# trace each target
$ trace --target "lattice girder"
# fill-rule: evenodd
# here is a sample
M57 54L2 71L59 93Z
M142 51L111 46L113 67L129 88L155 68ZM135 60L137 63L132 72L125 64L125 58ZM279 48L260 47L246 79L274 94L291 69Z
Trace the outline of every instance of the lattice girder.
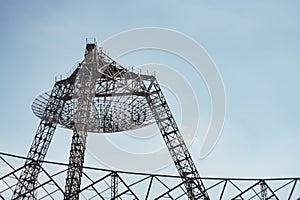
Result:
M45 105L45 110L42 117L32 144L28 154L28 159L25 163L25 167L22 171L17 184L14 190L12 199L36 199L36 195L34 190L31 190L37 185L37 178L40 171L40 165L44 159L48 150L51 141L57 124L58 119L61 114L65 101L61 97L68 93L72 90L72 83L68 82L63 84L57 82L51 92L47 101L47 105ZM29 194L28 191L32 191Z
M208 200L209 198L199 174L193 161L186 146L178 127L165 99L163 94L157 81L155 77L153 77L147 89L150 94L147 98L147 100L152 111L157 124L160 130L164 140L172 157L174 163L183 181L188 193L189 199L201 199Z

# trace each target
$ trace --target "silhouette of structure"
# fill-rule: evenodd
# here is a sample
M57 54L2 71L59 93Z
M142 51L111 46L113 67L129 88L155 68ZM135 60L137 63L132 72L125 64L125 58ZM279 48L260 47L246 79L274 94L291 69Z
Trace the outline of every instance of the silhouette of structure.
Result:
M70 76L65 79L56 81L55 85L50 93L46 93L37 98L33 104L33 111L41 120L33 142L29 151L25 164L13 193L13 199L36 199L36 191L32 189L37 185L38 176L41 171L41 165L45 157L47 152L57 125L59 124L66 128L73 130L72 140L64 195L64 199L79 199L79 195L82 175L87 134L89 132L105 133L118 132L142 127L155 122L159 129L181 178L186 189L189 199L203 199L208 200L209 198L203 183L176 124L159 84L154 76L131 72L118 64L97 48L95 41L87 43L84 59ZM117 190L112 190L112 196L115 196ZM116 181L112 178L112 182L115 186Z
M52 90L38 97L33 103L33 111L41 120L27 157L18 156L0 152L0 199L94 199L111 199L116 200L139 199L206 199L233 200L250 199L255 200L278 199L300 199L300 177L290 178L256 179L222 178L206 178L199 175L161 90L159 84L154 76L131 72L118 64L97 48L95 41L87 43L84 59L76 68L71 75L64 79L62 78L56 81ZM169 151L180 176L117 171L83 166L86 141L88 132L103 133L121 132L127 130L140 128L156 122ZM68 164L46 161L45 157L57 125L73 130L69 160Z

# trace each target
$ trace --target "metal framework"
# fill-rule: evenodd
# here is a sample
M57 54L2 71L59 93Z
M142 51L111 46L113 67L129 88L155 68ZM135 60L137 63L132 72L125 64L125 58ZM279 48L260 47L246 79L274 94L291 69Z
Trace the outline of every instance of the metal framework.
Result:
M111 199L116 199L118 195L118 174L115 172L114 171L111 175Z
M113 199L117 200L142 199L146 200L159 199L174 199L185 200L189 199L187 191L180 176L175 176L155 174L138 173L115 171L83 166L82 186L78 194L80 199L91 200L108 200ZM218 200L260 200L264 199L273 200L296 200L300 199L300 177L288 178L257 179L221 178L210 178L202 177L201 180L205 183L207 191L211 199ZM64 198L64 179L68 170L68 164L46 161L38 163L40 171L39 179L34 186L34 187L27 191L29 194L33 192L37 194L36 199L47 200L60 199ZM19 174L27 168L21 164L25 160L29 161L28 158L0 152L0 200L9 199L13 193L14 189L20 180Z
M74 199L79 199L78 192L80 189L85 150L87 133L88 129L88 122L92 100L95 95L95 83L96 71L98 67L101 73L103 67L102 63L99 63L100 59L97 59L97 51L95 45L89 44L86 49L86 56L84 60L81 65L75 79L73 97L76 101L74 112L74 124L72 141L71 146L69 162L69 166L67 175L65 191L65 200Z
M40 172L40 164L44 159L48 150L49 146L58 122L58 118L60 117L65 101L63 100L64 94L70 92L72 85L69 81L66 81L65 84L60 84L60 82L56 82L49 96L46 94L39 97L44 100L44 111L41 117L41 121L28 154L24 167L20 176L19 181L15 188L12 199L35 199L36 194L34 190L32 190L36 185L39 172Z
M81 190L82 174L87 133L92 132L103 133L120 132L126 130L139 128L156 122L181 178L189 199L201 199L208 200L209 198L203 183L176 124L155 76L131 72L118 64L96 47L96 42L87 43L85 56L83 60L69 77L56 82L51 93L46 93L37 98L33 104L33 112L42 119L33 142L13 194L13 199L37 199L36 187L38 179L38 175L41 171L41 165L47 152L57 124L59 124L66 128L74 130L72 140L64 195L64 199L79 199L79 194ZM122 181L121 177L117 175L113 177L114 189L118 188L117 179ZM119 195L117 189L110 195L114 198Z
M161 90L159 85L156 79L151 79L150 84L147 88L147 91L151 94L146 97L149 105L154 115L157 124L162 134L164 140L169 150L176 167L180 175L187 190L188 195L190 199L209 199L208 195L200 178L200 176L186 146L175 121L170 110Z

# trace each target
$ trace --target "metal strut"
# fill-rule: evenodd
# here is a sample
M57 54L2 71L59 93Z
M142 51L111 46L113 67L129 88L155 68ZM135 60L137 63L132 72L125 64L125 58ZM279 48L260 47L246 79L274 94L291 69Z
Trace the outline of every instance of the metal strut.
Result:
M49 147L52 138L57 125L58 120L61 114L65 102L62 97L66 94L70 93L71 89L71 84L61 84L57 81L54 86L48 99L45 99L47 102L42 118L38 127L37 131L25 162L25 167L22 171L15 188L13 194L12 199L22 199L26 200L33 199L37 199L36 194L35 188L37 187L37 181L38 175L40 171L40 167L44 159Z
M156 122L159 128L164 140L173 160L178 171L183 181L186 188L189 199L197 199L210 200L199 174L186 146L185 143L169 108L159 85L155 77L153 77L150 84L146 90L151 94L146 97L149 105L153 113Z
M95 77L97 68L99 65L98 53L95 45L87 46L86 56L79 70L75 80L74 89L73 99L75 100L74 111L74 127L72 140L69 161L67 176L66 180L65 193L64 200L78 200L81 181L85 150L86 146L86 141L88 129L89 116L93 98L95 95L95 83L96 85Z
M111 200L117 200L118 192L118 176L116 172L113 172L111 175Z

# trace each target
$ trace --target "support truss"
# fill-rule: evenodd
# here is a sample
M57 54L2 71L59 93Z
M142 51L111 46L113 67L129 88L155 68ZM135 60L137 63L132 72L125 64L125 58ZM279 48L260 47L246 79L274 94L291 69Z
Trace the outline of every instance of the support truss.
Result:
M150 78L150 83L146 91L149 92L149 96L146 97L149 105L154 115L154 117L169 151L171 155L175 165L180 175L187 190L188 195L190 199L203 199L208 200L209 198L199 174L188 150L183 139L178 127L168 105L166 101L159 85L155 77Z
M82 171L86 146L86 141L90 116L90 112L92 104L93 99L95 96L95 91L96 77L97 69L102 70L105 66L99 63L98 52L96 48L95 44L88 44L86 49L86 53L85 58L80 67L75 80L74 87L73 99L75 100L74 117L74 127L72 140L70 154L68 170L66 181L65 194L64 200L79 200L79 192L81 183Z
M49 96L45 93L44 97L47 103L44 109L44 113L43 115L32 144L27 157L24 167L18 180L19 180L15 188L12 199L36 199L36 192L32 189L36 187L37 182L37 178L40 171L40 166L45 157L49 147L52 138L57 125L58 119L63 109L64 103L63 97L67 94L69 94L72 89L72 83L67 83L61 84L61 82L56 82Z
M80 199L99 200L109 200L114 199L131 200L135 199L148 200L156 199L163 200L175 199L182 200L189 200L188 193L180 176L175 176L156 174L137 173L125 172L119 172L103 169L88 167L83 167L83 184L78 194ZM207 192L211 199L226 200L260 200L264 199L273 200L279 199L296 200L300 198L300 177L286 178L257 179L221 178L209 178L203 177L202 179L206 186ZM54 162L44 161L40 168L40 178L33 188L26 191L29 193L37 193L36 199L44 200L63 199L64 195L64 178L67 173L68 164ZM14 191L14 187L19 183L19 173L24 170L27 166L21 166L15 164L28 159L28 158L0 152L0 199L9 199Z

